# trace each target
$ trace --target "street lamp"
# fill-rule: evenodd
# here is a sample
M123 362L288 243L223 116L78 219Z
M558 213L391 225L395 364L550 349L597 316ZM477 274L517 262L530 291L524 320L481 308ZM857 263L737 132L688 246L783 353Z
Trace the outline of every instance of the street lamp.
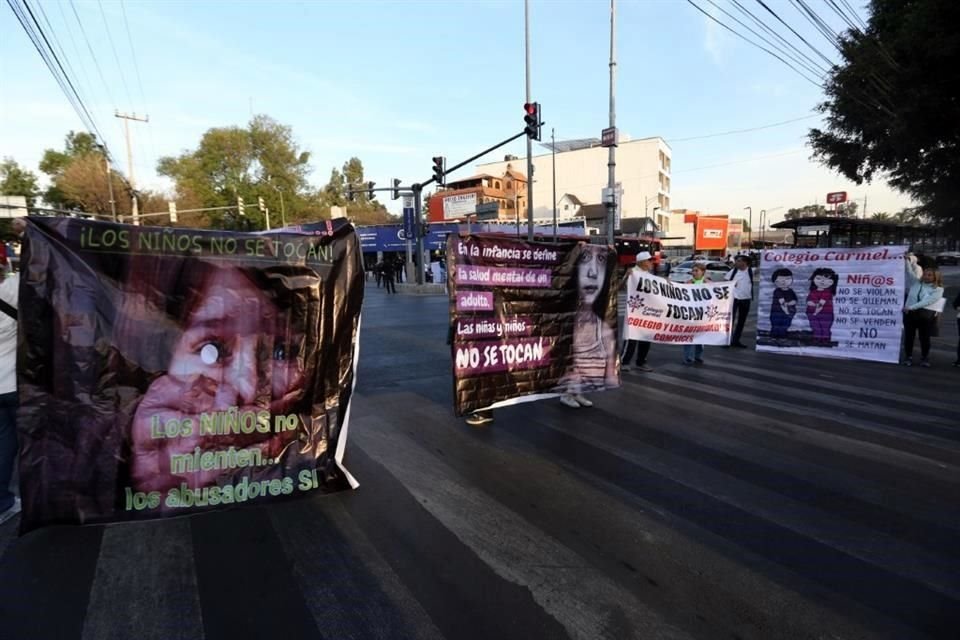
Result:
M748 233L748 249L752 249L752 206L748 206L743 208L746 210L749 210Z
M761 228L761 244L765 246L765 231L766 217L766 213L775 211L783 208L782 206L778 206L773 208L769 210L761 210L761 216L760 220Z

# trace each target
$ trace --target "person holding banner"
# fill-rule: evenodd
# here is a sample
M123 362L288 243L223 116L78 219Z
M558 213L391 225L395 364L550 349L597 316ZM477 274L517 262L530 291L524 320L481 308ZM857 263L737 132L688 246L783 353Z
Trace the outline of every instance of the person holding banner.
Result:
M905 366L912 366L912 358L915 336L919 335L921 350L921 366L930 367L929 356L933 326L938 312L933 308L943 297L944 289L940 272L933 265L923 269L921 277L917 277L916 257L910 254L906 267L906 281L908 290L904 307L904 336Z
M17 429L17 386L16 367L17 331L19 274L14 273L6 277L0 285L0 352L0 524L15 516L21 509L20 499L9 489L18 448Z
M686 344L682 346L683 354L683 364L687 366L704 364L703 354L705 349L702 344ZM697 285L706 283L706 266L702 263L695 263L691 270L692 279L691 284Z
M752 270L746 256L740 255L735 259L734 267L724 278L733 281L734 301L733 314L735 325L729 346L737 348L747 348L741 341L741 337L750 308L753 295L753 285Z
M609 258L610 250L607 246L582 244L577 260L577 282L578 302L573 333L573 365L567 372L561 384L565 391L560 398L561 403L570 408L592 407L593 403L582 394L588 391L619 386L615 331L605 320L607 307L606 284L615 266Z
M649 341L632 340L627 339L624 344L624 349L621 360L621 371L629 371L633 368L630 363L633 357L636 351L636 368L641 371L646 372L652 372L654 369L647 365L646 361L651 345ZM643 251L636 255L636 264L635 268L647 273L652 273L652 255L647 251ZM627 283L630 278L630 270L624 276L620 286L622 287Z

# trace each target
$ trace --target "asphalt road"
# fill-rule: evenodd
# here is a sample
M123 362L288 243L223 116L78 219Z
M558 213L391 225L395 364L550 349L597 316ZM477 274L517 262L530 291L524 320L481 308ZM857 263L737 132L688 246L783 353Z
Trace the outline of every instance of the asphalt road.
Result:
M0 527L0 639L59 639L446 638L450 640L530 638L957 638L960 621L960 370L950 367L956 342L952 312L945 318L932 369L780 356L707 347L704 368L681 367L678 347L653 345L654 374L626 373L622 389L595 395L595 408L570 410L551 400L499 410L490 428L474 429L453 417L445 297L387 296L372 286L365 303L358 384L345 463L362 485L354 492L159 522L89 527L50 527L16 539L16 519Z

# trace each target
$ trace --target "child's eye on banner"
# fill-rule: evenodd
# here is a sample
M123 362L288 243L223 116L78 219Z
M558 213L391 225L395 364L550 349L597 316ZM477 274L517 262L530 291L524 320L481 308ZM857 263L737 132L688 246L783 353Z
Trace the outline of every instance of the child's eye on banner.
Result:
M295 359L299 356L301 348L299 341L294 341L292 340L288 342L282 339L278 339L274 346L273 353L273 359L277 361L283 361Z
M207 365L213 365L221 361L225 356L225 348L221 343L213 341L208 341L203 344L199 351L199 354L202 362Z

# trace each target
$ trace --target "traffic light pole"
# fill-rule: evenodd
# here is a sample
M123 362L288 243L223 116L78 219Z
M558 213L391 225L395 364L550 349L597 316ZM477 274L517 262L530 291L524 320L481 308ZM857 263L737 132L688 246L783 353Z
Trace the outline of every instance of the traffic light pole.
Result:
M416 273L416 283L420 285L424 284L425 265L423 264L424 258L424 245L422 215L422 185L416 183L412 185L414 201L414 215L416 222L417 231L416 238L416 259L414 262Z

